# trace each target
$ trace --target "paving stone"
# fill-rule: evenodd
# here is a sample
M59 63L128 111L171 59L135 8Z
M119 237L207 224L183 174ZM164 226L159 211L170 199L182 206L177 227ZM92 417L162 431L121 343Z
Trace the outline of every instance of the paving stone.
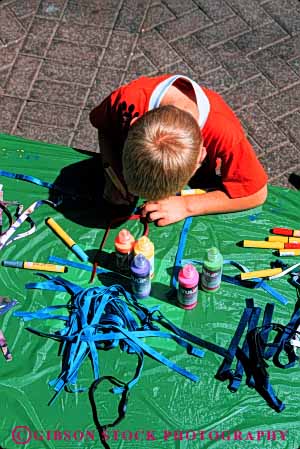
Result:
M109 42L109 46L105 51L103 59L102 64L121 69L125 69L128 64L129 59L133 50L133 46L136 40L136 35L127 32L119 31L114 31Z
M269 45L281 40L287 36L287 34L277 22L273 22L264 26L248 32L242 35L234 41L239 48L248 54L255 51L259 50Z
M42 0L39 6L37 13L40 17L41 16L49 18L59 18L62 14L64 7L67 2L67 0Z
M157 72L157 70L155 66L143 55L140 56L132 58L129 66L126 72L126 77L124 81L126 83L141 76L154 76Z
M271 50L264 50L266 51L255 53L252 58L252 59L255 64L264 75L276 86L280 88L284 88L288 85L299 81L299 78L296 73L292 70L290 66L281 59L274 56Z
M53 33L55 28L55 22L46 19L35 17L34 21L33 21L28 34L25 40L21 51L24 54L28 54L42 57L46 55L47 48L52 38Z
M264 4L264 8L288 33L292 34L296 34L300 32L300 15L299 2L291 0L273 0Z
M292 38L288 38L283 42L270 47L271 50L274 55L279 57L286 61L297 57L300 56L300 35L299 35Z
M234 12L224 0L216 0L212 2L211 0L194 0L196 4L200 7L202 11L204 11L207 16L214 21L220 21L230 17L230 16L234 15Z
M298 148L298 158L299 160L300 152L300 111L290 114L277 122L278 126L283 129L285 133L291 142L295 144Z
M83 24L88 25L98 25L109 28L112 28L118 15L119 9L120 0L100 0L68 0L67 6L64 13L64 20L67 22L74 22Z
M276 92L276 88L265 78L261 75L256 77L245 82L239 86L235 87L225 94L224 98L231 106L235 110L255 103L263 98L272 94Z
M10 2L9 4L9 8L18 18L30 15L33 15L37 10L40 0L15 0L14 2Z
M17 97L25 98L37 73L40 64L40 60L31 56L19 55L16 60L12 70L8 81L6 87L6 92L11 95Z
M34 19L34 15L33 14L25 17L21 17L18 19L22 25L23 27L26 31L27 32L31 26L31 22L32 23Z
M269 181L271 182L284 174L287 176L292 172L293 168L298 165L298 160L294 157L298 153L297 149L293 144L289 143L275 149L270 152L260 156L259 158L265 169L269 177ZM289 165L288 161L292 161ZM293 161L295 162L293 165Z
M137 33L141 28L141 26L145 17L148 6L148 2L144 0L124 0L120 11L115 24L114 28L117 30L126 31L132 33Z
M48 103L56 103L65 105L78 106L83 107L85 102L86 97L88 92L88 87L77 84L71 83L56 82L43 80L36 80L31 90L30 95L30 99L37 100Z
M247 132L266 150L268 150L281 144L282 142L287 141L287 137L274 122L270 120L266 114L256 105L255 105L242 110L238 115L242 122Z
M86 103L87 107L91 109L102 102L110 93L121 85L121 82L124 75L123 71L118 70L105 66L100 66L99 70L93 85Z
M74 108L62 105L44 103L28 100L22 113L20 120L22 122L28 122L33 123L39 125L39 124L68 129L72 129L76 126L76 121L80 111L79 108Z
M12 65L16 58L18 54L21 45L20 41L19 43L13 43L9 45L4 47L0 47L0 68L2 69L7 68L7 67Z
M292 68L300 77L300 57L294 59L289 61L290 68L291 66Z
M299 108L300 108L300 82L299 84L280 92L274 95L269 98L261 100L259 103L260 106L267 115L272 119L277 119L282 116Z
M81 45L92 45L105 47L107 45L110 35L110 31L108 28L104 28L96 26L84 26L79 24L73 23L69 23L61 22L55 33L55 38L69 41L78 43L79 41Z
M23 103L22 99L5 96L0 96L0 108L1 112L0 117L0 128L2 132L10 133L16 120Z
M213 56L215 60L220 61L224 67L227 71L237 83L242 82L259 74L260 72L253 62L252 63L231 40L219 46L213 47L210 52Z
M69 144L71 147L79 149L99 153L98 137L98 133L96 129L92 126L90 122L89 117L90 110L86 109L82 112L79 123L75 132Z
M233 10L250 26L254 28L264 25L270 22L271 20L270 16L266 12L261 6L257 5L253 8L253 3L248 0L227 0L227 1Z
M58 81L72 83L77 83L85 85L90 85L95 75L97 69L90 66L86 66L74 64L69 64L51 61L47 59L43 61L38 74L38 80Z
M6 85L7 79L10 73L10 67L5 67L7 68L1 68L0 71L0 94L3 94L4 92L4 86Z
M47 58L52 59L59 61L63 61L68 63L72 63L82 65L88 65L97 66L100 60L103 53L103 49L99 47L97 48L93 46L80 45L80 43L76 43L64 41L57 39L53 39L47 53Z
M184 2L181 0L164 0L164 4L178 17L181 15L196 9L197 5L196 4L193 0L185 0Z
M202 45L209 47L216 45L231 39L236 36L249 30L248 26L239 16L235 16L229 18L225 21L212 26L208 28L195 33L195 35L199 40Z
M13 14L8 7L0 8L0 21L1 25L0 32L0 44L5 45L9 44L9 43L18 41L24 37L25 31L22 25Z
M184 61L181 61L173 63L172 64L161 67L159 74L171 73L184 75L190 77L192 80L197 81L197 75Z
M145 20L143 24L143 30L146 31L157 26L158 25L172 19L175 19L175 15L163 4L157 4L150 6L150 7L147 12Z
M19 122L15 130L14 131L14 135L21 136L25 138L40 141L46 142L51 144L68 145L71 136L71 132L64 129L54 128L47 125L41 125L23 122Z
M201 85L214 90L220 94L226 91L236 84L233 79L224 68L218 69L203 75L204 76L197 77L196 81Z
M152 63L156 65L158 69L166 65L172 64L179 61L181 59L171 46L164 40L156 30L152 30L142 34L139 38L138 43L139 47L145 55L149 58Z
M300 174L300 166L296 166L292 168L288 171L288 172L280 176L275 177L277 178L272 178L271 183L275 185L283 188L287 188L291 190L299 190L299 188L295 187L290 179L295 172ZM298 175L294 175L294 177L297 176Z
M263 153L265 152L263 148L253 139L251 135L248 134L246 130L245 131L248 140L255 151L256 155L259 156Z
M207 50L199 44L199 42L193 34L184 38L179 39L171 43L172 47L176 50L192 69L200 74L216 68L220 65L215 58L213 58Z
M202 28L206 27L212 23L210 19L200 9L196 9L192 14L187 14L183 16L176 20L172 20L165 23L161 25L157 26L157 29L164 39L165 39L169 42L187 34L190 34Z

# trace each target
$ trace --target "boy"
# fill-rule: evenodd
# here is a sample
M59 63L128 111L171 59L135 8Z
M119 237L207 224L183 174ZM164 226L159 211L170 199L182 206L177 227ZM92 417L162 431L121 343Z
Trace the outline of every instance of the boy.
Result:
M133 200L132 195L141 196L148 200L142 208L142 215L162 226L181 220L189 216L237 211L255 207L264 203L267 195L267 176L246 137L239 121L232 111L217 93L201 87L188 77L179 75L165 75L151 78L142 77L114 91L97 107L90 114L91 123L99 130L100 149L104 163L110 166L127 187L127 194L121 193L108 178L104 194L104 198L116 204L125 204ZM189 181L193 186L209 184L216 174L216 169L220 169L221 177L221 186L202 195L175 196Z

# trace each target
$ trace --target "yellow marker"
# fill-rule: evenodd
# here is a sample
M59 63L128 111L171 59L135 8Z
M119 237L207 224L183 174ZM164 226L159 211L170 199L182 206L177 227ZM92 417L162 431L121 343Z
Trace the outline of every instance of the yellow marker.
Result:
M63 273L68 271L68 269L66 266L51 264L35 262L19 261L13 261L5 260L3 261L2 262L2 266L6 267L17 268L21 268L25 269L41 271L58 272Z
M289 237L285 236L275 235L270 235L272 236L268 236L268 241L271 242L280 242L287 243L289 241Z
M269 269L259 270L251 272L241 273L241 279L243 280L255 278L263 278L273 276L278 274L282 272L282 268L275 268L273 269Z
M297 243L300 242L300 238L298 237L291 237L276 235L270 235L272 236L268 236L268 241L275 242L293 243Z
M198 188L196 189L191 189L181 190L180 195L180 196L195 195L199 195L207 193L205 192L207 191Z
M280 250L279 251L279 256L300 256L300 249L282 249Z
M287 241L290 243L296 243L300 242L300 237L288 237L289 240Z
M54 219L48 217L45 221L48 226L53 230L70 249L78 256L80 260L84 261L88 261L88 257L87 255L63 229L56 223Z
M283 249L284 247L284 242L280 242L276 241L275 242L271 241L264 241L248 240L244 240L243 242L243 246L246 247L258 248L271 249Z

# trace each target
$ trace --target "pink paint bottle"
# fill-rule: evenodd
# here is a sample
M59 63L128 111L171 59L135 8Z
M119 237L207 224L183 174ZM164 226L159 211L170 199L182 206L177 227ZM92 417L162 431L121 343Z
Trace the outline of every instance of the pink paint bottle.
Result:
M179 271L178 278L179 283L178 288L177 299L180 306L181 307L187 310L193 309L197 304L198 288L199 278L199 274L195 267L191 264L187 264Z

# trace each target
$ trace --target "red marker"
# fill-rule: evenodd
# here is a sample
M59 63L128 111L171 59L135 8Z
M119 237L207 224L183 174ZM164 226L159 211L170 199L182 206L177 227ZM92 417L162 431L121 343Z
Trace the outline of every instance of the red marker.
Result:
M271 230L273 234L283 235L287 236L300 237L300 230L294 230L286 228L274 228Z
M298 243L284 243L284 249L300 249L300 242Z

